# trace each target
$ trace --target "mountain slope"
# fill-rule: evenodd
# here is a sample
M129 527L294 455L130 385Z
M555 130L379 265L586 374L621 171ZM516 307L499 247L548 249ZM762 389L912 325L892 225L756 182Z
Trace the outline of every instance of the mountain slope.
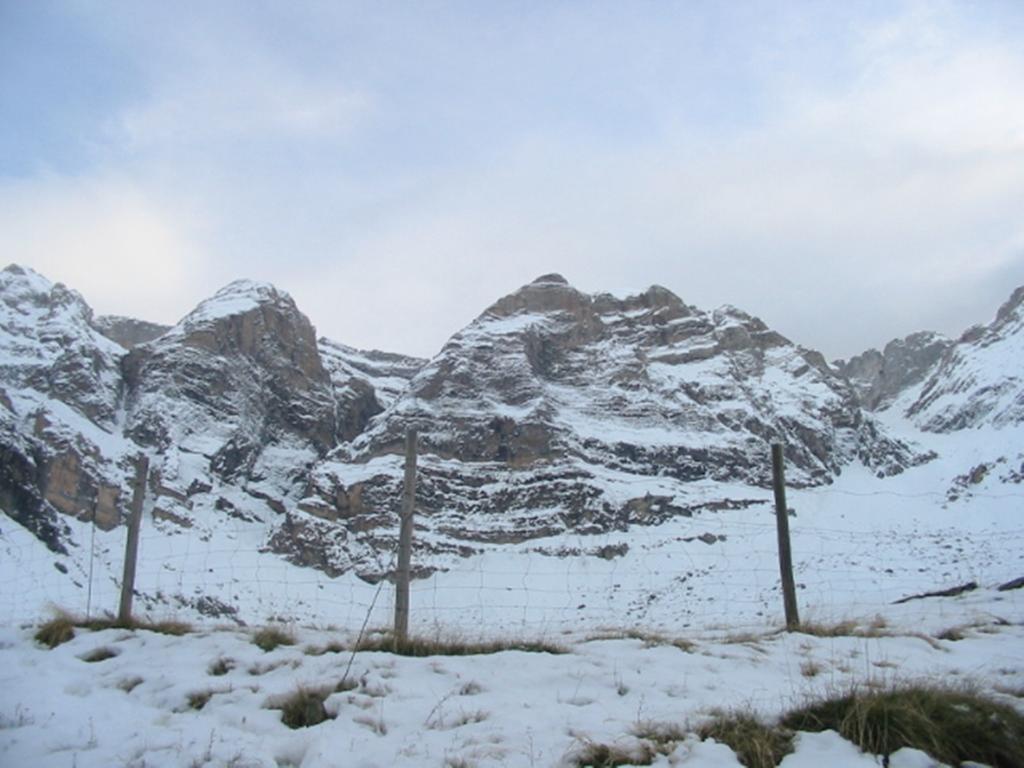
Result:
M1024 357L1024 285L1001 306L991 324L970 329L945 353L915 394L915 398L906 409L906 413L923 431L946 432L986 425L1001 427L1024 423L1024 374L1020 368Z
M580 293L559 276L548 274L497 302L457 335L413 378L404 394L371 422L364 433L316 465L309 493L298 508L330 523L295 516L307 529L310 542L320 537L359 562L370 562L376 549L391 549L405 433L417 429L421 445L418 503L424 530L422 546L438 553L489 542L517 542L566 531L597 533L712 508L746 505L750 487L766 487L770 480L769 442L784 441L792 484L827 484L850 463L862 464L882 475L897 473L928 458L889 436L861 410L848 383L829 368L819 354L802 349L734 307L708 313L689 306L660 286L626 299Z

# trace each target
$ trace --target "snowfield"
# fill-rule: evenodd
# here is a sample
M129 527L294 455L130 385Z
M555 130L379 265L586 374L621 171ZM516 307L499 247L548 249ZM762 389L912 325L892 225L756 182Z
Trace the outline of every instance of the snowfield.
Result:
M996 588L1024 574L1020 485L1003 484L997 460L1013 442L980 431L954 434L956 467L941 459L886 480L850 467L832 487L789 491L798 601L805 624L853 623L836 637L783 632L770 494L739 485L730 492L751 505L598 536L563 536L515 545L496 545L480 556L438 562L444 568L412 584L413 633L428 638L539 640L565 648L564 655L510 651L487 655L410 658L382 652L348 652L363 627L387 627L393 606L392 586L295 567L264 551L246 522L186 529L147 519L140 562L138 615L191 620L196 630L179 638L142 630L78 630L75 639L50 651L32 640L49 603L95 616L114 609L124 530L95 533L92 591L85 557L74 561L81 570L74 587L54 567L55 557L26 532L4 523L2 612L9 620L0 634L0 763L5 766L570 766L593 743L640 750L645 732L666 723L691 733L656 758L653 765L739 766L732 749L692 734L717 709L750 709L769 720L818 696L864 687L923 681L968 684L1018 707L1024 684L1024 590ZM832 732L799 734L783 768L880 765ZM335 689L323 704L331 720L294 731L281 722L280 702L297 689ZM251 642L255 626L282 622L297 642L265 653ZM216 619L195 609L197 596L222 597L239 608ZM905 749L892 756L890 766L915 768L936 765L922 753ZM951 479L988 460L997 468L965 487ZM979 586L956 596L895 600L971 582ZM85 661L102 648L109 659Z
M937 598L948 617L971 620L962 640L939 640L921 633L909 614L890 624L883 613L870 622L879 637L819 637L796 633L696 633L678 647L667 638L616 639L617 632L568 632L548 639L569 649L562 655L513 651L477 656L410 658L379 652L317 652L331 642L352 641L352 632L297 628L297 643L264 652L251 642L251 633L241 629L209 629L177 638L142 630L79 631L75 639L50 651L33 643L31 627L0 630L0 764L12 766L263 766L567 766L592 741L628 749L642 741L634 734L664 723L694 729L716 708L744 708L771 717L815 697L849 688L915 680L976 682L1011 703L1024 686L1024 603L1019 592L985 592L959 598ZM880 764L831 732L800 734L782 767L865 766ZM283 724L277 705L297 688L337 687L344 678L350 685L326 698L327 722L294 731ZM728 747L688 736L654 765L740 766ZM903 748L889 765L915 768L936 765L922 753ZM101 649L112 657L92 662L85 660Z

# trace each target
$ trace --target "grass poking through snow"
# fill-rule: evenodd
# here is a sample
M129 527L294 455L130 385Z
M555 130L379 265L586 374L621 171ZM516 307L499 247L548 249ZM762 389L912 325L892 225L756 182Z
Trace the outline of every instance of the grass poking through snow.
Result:
M413 636L401 641L389 634L379 634L362 639L355 650L363 652L386 652L409 657L452 656L463 656L492 654L507 651L517 651L554 654L564 654L569 652L564 647L543 641L518 641L514 640L502 641L471 641L458 638L430 638Z
M1020 768L1024 763L1021 750L1024 743L1024 716L1011 707L970 690L928 685L915 685L886 690L855 690L846 695L824 700L790 712L783 720L783 725L791 729L810 731L834 730L867 752L886 756L903 747L911 747L926 752L934 759L950 765L957 765L966 760L984 763L999 768Z
M75 625L73 619L67 614L59 613L51 619L40 626L34 636L36 641L52 649L73 639L75 635L74 629Z
M698 729L697 733L701 740L711 738L730 747L736 754L741 763L749 768L774 768L780 763L784 756L793 750L791 733L775 725L765 723L752 712L747 711L715 712L713 719Z
M252 642L263 651L268 652L280 646L290 646L295 644L296 640L294 635L282 628L270 626L259 630L253 635Z

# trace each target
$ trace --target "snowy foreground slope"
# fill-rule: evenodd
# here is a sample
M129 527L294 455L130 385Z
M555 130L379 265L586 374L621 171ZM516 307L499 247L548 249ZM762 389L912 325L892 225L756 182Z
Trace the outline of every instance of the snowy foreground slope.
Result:
M872 636L819 637L805 634L712 632L631 638L612 631L568 631L550 637L568 651L558 655L517 651L478 656L410 658L379 652L322 651L331 643L351 641L355 632L298 629L295 645L260 651L244 629L221 629L174 637L141 630L79 631L75 639L50 651L32 643L30 629L0 628L0 765L41 767L186 766L356 766L572 766L589 745L601 742L638 755L652 741L645 734L676 730L676 737L651 764L732 768L740 765L730 748L692 733L718 709L742 708L767 719L827 694L916 681L977 685L1003 703L1016 704L1024 686L1024 597L1020 591L983 591L886 607L859 628ZM782 768L849 768L881 764L832 732L796 734L795 751L782 760ZM281 703L302 686L310 690L342 688L323 702L330 720L293 731L281 723ZM893 768L923 768L938 764L919 751L903 748L890 757Z
M631 731L644 722L699 725L713 707L748 706L770 718L827 689L918 679L968 681L1005 699L1024 686L1024 589L1008 588L1024 574L1024 444L1019 370L1024 292L1017 291L992 322L952 341L921 334L856 363L832 366L734 308L702 313L661 288L627 299L582 294L549 275L495 303L430 361L358 350L319 338L287 295L261 283L233 282L171 329L95 318L79 295L22 269L0 273L0 707L0 766L568 765L588 742L635 744ZM393 609L393 571L402 437L410 426L423 434L410 624L419 637L541 640L566 646L569 653L411 659L378 653L306 655L306 646L351 642L363 627L388 627ZM33 627L56 606L86 618L112 614L120 593L130 478L142 453L156 470L147 484L135 597L136 616L191 621L197 632L178 638L137 631L86 632L52 651L32 643ZM850 622L878 637L783 635L775 525L765 459L770 438L787 442L793 555L801 617L808 623ZM358 685L326 700L333 720L295 732L282 725L275 701L298 686L336 684L344 676ZM805 734L784 766L876 764L829 734ZM684 739L661 764L737 765L725 746ZM299 645L264 653L250 643L250 632L270 622L296 632ZM922 756L904 752L891 765L931 766ZM97 663L81 659L100 646L117 654ZM963 585L960 595L899 600ZM220 658L235 660L225 675L209 674Z

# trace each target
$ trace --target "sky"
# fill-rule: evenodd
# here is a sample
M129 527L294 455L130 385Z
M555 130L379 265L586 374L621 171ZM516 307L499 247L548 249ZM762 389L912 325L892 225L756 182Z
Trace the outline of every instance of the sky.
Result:
M171 324L220 287L238 277L270 282L290 293L321 334L350 345L428 356L494 301L544 273L559 272L580 290L628 295L659 283L701 309L736 304L801 344L841 358L923 328L954 334L989 318L1024 276L1024 4L1018 0L801 2L359 2L0 0L0 262L23 264L80 291L95 310Z

